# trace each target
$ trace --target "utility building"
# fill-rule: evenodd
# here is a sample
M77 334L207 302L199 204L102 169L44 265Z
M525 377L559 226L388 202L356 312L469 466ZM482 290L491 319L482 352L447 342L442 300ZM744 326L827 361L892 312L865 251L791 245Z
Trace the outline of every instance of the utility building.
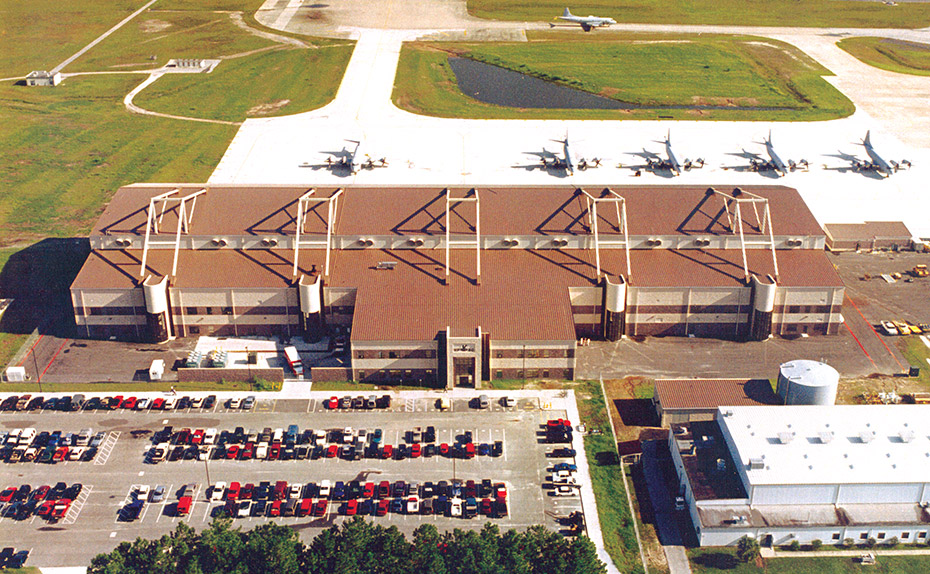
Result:
M755 537L763 546L784 545L796 541L805 544L817 539L826 544L837 544L851 538L858 545L873 539L880 545L894 538L903 543L926 543L930 526L930 406L918 405L818 406L739 406L718 408L715 420L674 426L668 440L679 479L679 494L684 500L701 546L733 545L743 536Z
M350 336L351 370L331 375L362 380L469 384L496 378L574 378L576 339L663 335L764 339L773 334L833 334L839 330L844 286L824 253L825 236L795 189L776 186L729 189L675 186L580 189L573 187L335 187L163 185L141 184L120 188L91 233L92 253L71 287L76 323L83 336L156 341L198 335Z

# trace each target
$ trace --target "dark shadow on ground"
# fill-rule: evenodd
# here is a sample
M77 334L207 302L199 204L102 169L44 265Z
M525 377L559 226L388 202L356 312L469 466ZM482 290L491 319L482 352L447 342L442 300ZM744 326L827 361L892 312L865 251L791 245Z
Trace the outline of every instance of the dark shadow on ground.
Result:
M737 558L731 554L720 552L710 552L712 553L703 554L696 556L692 559L695 563L703 567L721 570L731 570L736 568L739 564Z
M614 405L621 419L622 423L626 426L659 426L656 412L651 399L614 399Z
M744 392L748 398L766 405L779 405L783 403L774 391L769 380L763 379L754 379L746 382L744 386Z
M70 298L70 287L90 252L89 240L81 238L70 239L48 238L21 250L12 255L0 273L0 298L10 298L15 300L0 321L0 331L11 333L30 333L38 327L41 333L70 338L74 331L73 311Z

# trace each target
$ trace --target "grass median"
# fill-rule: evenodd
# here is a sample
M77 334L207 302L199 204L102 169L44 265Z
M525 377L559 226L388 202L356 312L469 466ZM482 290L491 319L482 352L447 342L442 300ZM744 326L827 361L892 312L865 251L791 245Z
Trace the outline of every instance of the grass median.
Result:
M845 38L836 45L864 63L888 71L905 74L925 76L930 75L930 45L888 38L868 37Z
M610 33L582 38L562 32L530 33L528 43L406 43L402 49L393 98L397 106L415 113L444 117L539 119L654 119L768 121L814 121L845 117L856 111L852 103L822 77L831 73L795 47L771 39L743 36ZM632 107L620 110L547 109L497 106L464 95L448 62L449 57L464 57L607 98Z
M585 16L590 14L612 18L621 23L724 25L757 26L810 27L909 28L920 28L930 25L930 5L916 2L869 2L842 0L794 0L788 3L778 0L755 0L751 2L739 0L640 0L634 3L619 3L608 0L579 0L570 5L573 14ZM467 10L473 16L486 19L520 21L551 21L562 13L566 5L563 0L467 0Z
M642 573L643 569L630 510L622 476L623 470L613 439L603 397L598 383L589 381L580 384L575 390L581 420L586 426L588 433L584 438L584 446L597 506L597 511L605 547L617 568L623 573Z

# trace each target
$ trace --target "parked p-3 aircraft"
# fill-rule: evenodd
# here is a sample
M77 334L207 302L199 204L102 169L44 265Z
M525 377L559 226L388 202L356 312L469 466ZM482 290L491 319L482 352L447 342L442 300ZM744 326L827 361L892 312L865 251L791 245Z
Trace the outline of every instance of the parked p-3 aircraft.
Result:
M559 143L563 144L563 154L561 158L554 153L545 150L541 156L541 161L544 168L551 169L562 169L569 175L573 175L576 166L570 148L567 133L564 140L553 140ZM577 168L583 171L589 168L595 168L600 167L601 161L598 157L589 161L581 157L577 164Z
M888 161L881 157L875 150L870 139L870 129L866 134L861 144L869 157L869 161L865 161L857 159L854 160L854 169L858 171L874 171L884 178L888 177L900 169L911 167L911 161L904 159L899 162L892 160Z
M654 170L667 170L675 176L681 175L682 171L687 171L693 169L698 169L704 167L704 160L700 158L693 161L686 158L683 163L679 160L674 152L670 139L670 129L668 135L662 143L664 143L666 152L666 159L658 159L650 157L646 158L648 168Z
M562 15L557 18L561 20L579 24L585 32L597 27L609 26L617 23L613 18L590 16L584 17L572 15L568 7L566 7ZM554 26L554 24L550 24L550 26Z
M771 171L780 177L786 176L788 172L792 172L798 169L808 170L808 162L803 159L796 162L792 160L784 161L780 157L775 150L772 141L771 129L768 138L763 140L769 160L765 160L759 157L758 154L750 154L753 156L750 160L752 171Z
M345 169L352 175L356 174L359 169L373 169L376 167L387 167L388 163L385 157L378 160L374 160L367 154L364 155L364 161L360 161L359 155L361 146L361 140L345 140L356 145L351 151L344 146L340 152L332 153L326 158L326 163L328 167Z

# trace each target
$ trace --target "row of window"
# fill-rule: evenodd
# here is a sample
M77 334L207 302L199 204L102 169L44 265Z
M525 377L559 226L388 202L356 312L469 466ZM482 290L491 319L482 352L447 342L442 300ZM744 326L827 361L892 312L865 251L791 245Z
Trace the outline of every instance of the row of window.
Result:
M927 536L927 531L922 531L917 533L917 540L925 540ZM899 538L903 541L906 541L910 539L910 532L902 532ZM882 540L886 538L886 532L878 532L875 540ZM869 532L861 532L859 538L861 540L868 540L869 536ZM840 540L840 533L833 533L832 538L835 542Z
M831 312L831 305L789 305L785 307L785 313L827 313Z
M356 351L356 359L382 359L427 358L436 358L436 351L431 349L427 350L418 349L416 350L402 350L392 351L388 350L370 351Z

